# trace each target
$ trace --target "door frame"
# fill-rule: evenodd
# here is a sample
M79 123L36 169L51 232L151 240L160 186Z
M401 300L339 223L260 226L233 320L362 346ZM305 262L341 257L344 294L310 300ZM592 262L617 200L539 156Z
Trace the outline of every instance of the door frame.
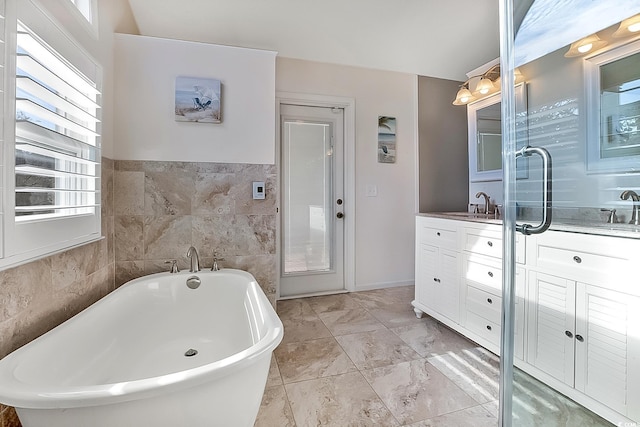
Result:
M281 200L280 196L281 188L281 152L280 105L285 104L327 108L335 107L344 109L344 210L345 214L344 221L344 274L345 292L351 292L355 290L355 166L355 98L277 91L276 96L276 164L278 188L276 203L277 207L276 218L276 299L280 300L281 254ZM327 293L317 293L321 295Z

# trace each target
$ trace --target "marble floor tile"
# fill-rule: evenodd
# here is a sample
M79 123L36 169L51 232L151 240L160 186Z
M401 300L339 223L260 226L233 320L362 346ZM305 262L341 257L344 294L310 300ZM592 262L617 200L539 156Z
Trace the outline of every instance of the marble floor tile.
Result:
M513 401L513 415L514 425L521 427L535 427L539 426L552 427L570 426L591 427L611 426L613 425L590 411L520 370L516 370L514 374Z
M475 401L427 361L422 359L363 371L363 375L397 420L404 424L410 423L438 416L477 405Z
M415 296L414 286L405 286L399 287L355 292L350 294L352 298L365 308L369 309L374 308L385 308L390 306L403 305L409 305Z
M489 402L498 398L499 382L499 358L490 352L480 347L455 352L453 351L426 359L480 404Z
M515 370L514 375L515 379L513 397L513 425L520 427L536 427L540 426L549 427L585 426L590 427L610 427L615 426L566 397L519 370ZM481 405L497 418L499 411L499 402L495 400Z
M296 427L291 408L285 392L284 386L280 385L279 386L269 387L265 389L260 408L254 427Z
M473 407L443 415L408 425L407 427L496 427L498 424L498 419L482 406Z
M391 328L391 330L423 357L436 356L451 351L458 352L462 350L478 347L478 345L443 325L431 317L426 316L421 319L414 318L419 322Z
M337 294L335 295L331 295L308 298L307 302L317 314L334 311L349 310L361 307L349 294Z
M414 360L421 357L394 334L387 329L372 331L335 337L338 342L359 369L368 369Z
M321 313L318 315L334 336L344 335L381 329L386 327L377 320L367 311L361 308L355 308L350 310L333 311Z
M304 341L280 345L275 351L275 355L279 366L281 366L280 373L285 384L300 381L341 374L358 370L353 363L339 345L334 338L323 338L321 339Z
M317 426L330 427L352 427L380 426L391 427L400 425L359 372L355 372L319 379L300 382L284 385L289 399L297 427Z
M368 309L369 313L386 326L386 327L390 328L407 325L419 324L421 320L416 317L413 307L409 304L400 304L383 308L374 308Z
M277 313L281 320L299 320L304 319L306 320L317 319L317 315L312 308L307 299L294 299L290 300L280 300L277 304Z
M270 387L283 384L283 382L277 362L274 354L272 354L271 359L270 366L267 379L266 388Z
M281 319L284 327L284 336L281 345L288 343L323 338L327 338L332 336L329 330L319 318L305 320L305 319L296 320L294 319Z
M359 304L364 308L369 309L380 308L384 308L389 306L401 302L395 299L392 300L387 290L381 289L382 290L365 291L355 292L351 294L352 298Z

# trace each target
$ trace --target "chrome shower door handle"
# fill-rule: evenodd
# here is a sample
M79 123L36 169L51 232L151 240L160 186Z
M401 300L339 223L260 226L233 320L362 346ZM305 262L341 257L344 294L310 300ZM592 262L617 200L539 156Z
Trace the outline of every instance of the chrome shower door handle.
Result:
M542 160L542 165L543 201L543 214L541 223L535 226L528 224L516 224L516 230L526 235L542 233L548 229L551 223L552 215L551 209L552 201L552 162L550 154L545 148L526 146L516 152L516 158L521 157L528 157L534 154L541 156Z

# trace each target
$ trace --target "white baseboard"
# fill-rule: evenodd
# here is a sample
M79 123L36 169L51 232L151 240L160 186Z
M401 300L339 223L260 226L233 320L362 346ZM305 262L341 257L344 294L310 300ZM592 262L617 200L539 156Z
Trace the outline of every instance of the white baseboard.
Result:
M367 284L357 284L353 290L354 292L380 289L397 287L410 286L414 286L415 280L411 279L413 280L409 280L397 282L383 282Z

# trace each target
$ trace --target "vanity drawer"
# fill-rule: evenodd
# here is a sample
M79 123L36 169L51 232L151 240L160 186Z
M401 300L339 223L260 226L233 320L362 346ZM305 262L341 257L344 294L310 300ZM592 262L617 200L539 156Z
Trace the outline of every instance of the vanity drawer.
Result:
M556 231L550 231L531 239L531 261L538 270L562 276L570 279L607 287L612 287L619 291L635 294L640 294L640 290L631 273L637 269L640 246L640 240L605 236L589 235Z
M468 310L494 323L499 324L501 321L501 312L502 298L488 292L479 289L472 286L467 286L467 295L466 306Z
M502 233L500 229L496 227L497 229L489 229L464 228L463 244L463 249L470 252L501 258L502 256Z
M502 277L501 260L472 254L467 254L465 257L463 272L463 279L467 283L471 282L480 286L475 286L497 296L502 295Z
M467 315L465 327L470 331L476 334L486 340L490 343L497 347L500 345L501 329L499 324L486 319L470 311L467 311Z
M456 225L446 220L428 219L418 217L417 226L417 231L421 243L429 244L443 248L457 250L458 242L458 234Z
M463 249L468 252L480 254L498 258L502 258L503 254L503 249L502 228L499 226L488 226L484 229L476 228L464 228ZM526 237L520 233L515 233L515 254L516 262L522 264L526 263L526 244L525 246Z

